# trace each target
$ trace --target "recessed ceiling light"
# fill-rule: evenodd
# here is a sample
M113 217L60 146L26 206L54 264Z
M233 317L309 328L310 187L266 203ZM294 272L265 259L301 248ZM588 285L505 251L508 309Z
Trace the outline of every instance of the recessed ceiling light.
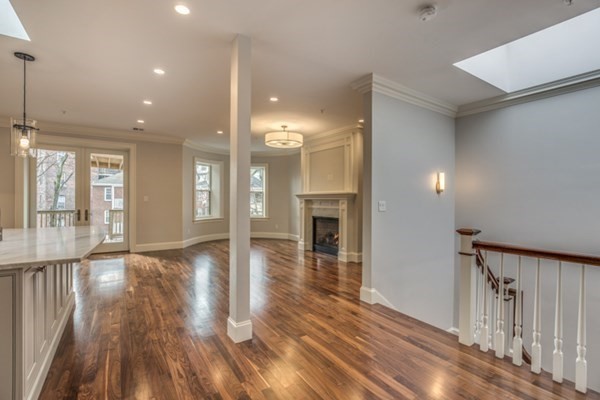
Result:
M140 119L139 120L138 118L137 123L143 124L145 121Z
M222 134L225 133L221 130L218 130L217 133L218 134Z
M174 7L174 8L176 12L182 15L186 15L190 14L190 9L186 6L182 4L179 4Z
M360 123L364 123L364 119L359 119L358 122Z
M272 102L277 102L279 101L278 97L270 97L269 101L270 100Z
M159 75L164 75L165 73L164 69L156 68L152 71L156 74Z
M153 104L151 100L143 100L143 103L146 105L151 105Z

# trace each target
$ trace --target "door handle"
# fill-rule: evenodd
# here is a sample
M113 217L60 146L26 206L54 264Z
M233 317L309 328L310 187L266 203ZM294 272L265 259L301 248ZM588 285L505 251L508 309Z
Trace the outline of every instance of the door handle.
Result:
M81 212L79 208L76 213L77 217L77 221L81 221Z
M85 221L87 222L89 217L89 213L87 208L85 211Z

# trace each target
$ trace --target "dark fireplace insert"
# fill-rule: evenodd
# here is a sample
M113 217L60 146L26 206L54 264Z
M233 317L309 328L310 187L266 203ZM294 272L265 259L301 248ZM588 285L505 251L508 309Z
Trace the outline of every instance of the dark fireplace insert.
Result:
M321 252L337 256L339 243L339 218L323 217L313 217L313 251L317 252Z

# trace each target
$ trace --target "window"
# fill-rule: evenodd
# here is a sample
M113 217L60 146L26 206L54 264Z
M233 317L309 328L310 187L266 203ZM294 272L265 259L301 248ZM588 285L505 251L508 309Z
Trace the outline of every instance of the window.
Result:
M59 210L63 210L65 209L66 201L66 196L64 195L59 195L58 198L57 203L57 207L55 207Z
M220 218L221 184L221 163L196 159L194 160L194 200L193 205L194 221L213 218Z
M250 169L250 214L251 218L267 218L266 202L267 196L266 190L267 172L267 165L253 165Z
M104 223L108 225L110 222L110 214L109 210L104 210Z
M108 187L104 187L104 200L107 201L112 201L112 187L110 186L106 186Z

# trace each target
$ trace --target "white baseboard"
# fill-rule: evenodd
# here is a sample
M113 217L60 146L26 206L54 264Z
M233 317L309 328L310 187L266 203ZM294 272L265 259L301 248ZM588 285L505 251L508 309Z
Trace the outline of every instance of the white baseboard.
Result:
M154 251L170 250L175 249L179 249L183 248L183 242L179 241L175 242L161 242L157 243L137 244L134 252L139 253Z
M49 350L46 354L45 358L42 361L40 371L37 378L32 385L27 400L34 400L38 398L45 382L48 372L53 360L68 321L72 313L75 303L75 295L72 291L67 298L66 306L58 323L58 326L52 339Z
M177 249L182 249L196 244L213 241L229 239L229 233L222 233L218 234L212 234L199 236L187 239L183 241L165 242L138 244L135 247L134 252L138 253ZM251 232L251 238L277 239L297 241L299 240L298 235L288 234L290 233L272 232Z
M274 232L251 232L251 238L270 239L289 240L289 238L290 234L286 233Z
M288 234L288 240L299 242L300 238L300 236L298 235L292 234Z
M185 248L196 244L213 241L229 239L229 233L222 233L220 234L214 234L199 236L187 239L183 241L181 248Z
M455 327L450 327L450 328L446 330L449 333L454 334L452 335L458 336L459 334L459 329Z
M362 253L351 252L345 253L347 252L341 252L341 250L338 254L338 259L343 262L351 262L358 263L362 262Z
M373 288L361 287L360 292L360 300L365 302L369 304L380 304L392 309L397 310L390 301L389 301L379 292Z
M227 326L227 333L230 338L236 343L238 343L252 339L252 324L250 320L240 322L236 322L229 316Z

